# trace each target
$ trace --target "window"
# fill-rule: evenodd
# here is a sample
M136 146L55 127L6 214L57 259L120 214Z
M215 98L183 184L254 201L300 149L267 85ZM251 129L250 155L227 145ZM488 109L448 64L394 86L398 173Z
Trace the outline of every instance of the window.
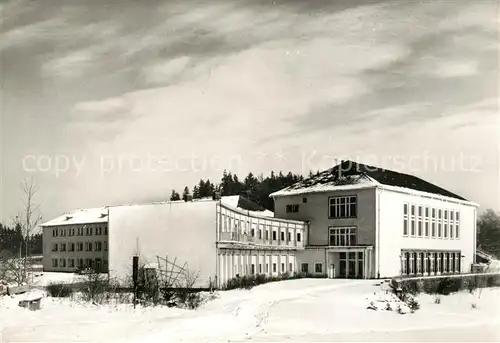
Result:
M108 251L108 244L106 240L104 243L104 251Z
M269 264L266 263L266 273L269 273Z
M96 235L102 235L102 227L96 227L96 231L95 229L96 232Z
M265 239L268 240L269 240L269 232L267 229L265 232Z
M57 237L58 235L58 229L53 229L52 231L52 235L53 237Z
M315 263L315 273L320 273L324 272L322 270L322 263Z
M252 228L251 231L251 236L254 237L255 237L255 229Z
M108 228L106 225L104 228L104 234L107 235L108 235Z
M447 238L448 236L448 224L446 221L444 224L444 238Z
M52 259L52 267L58 267L58 260L56 259Z
M291 232L288 232L287 235L287 241L290 242L291 240Z
M434 222L431 223L431 228L432 238L435 238L436 236L436 223Z
M52 246L52 250L53 252L57 252L58 250L58 245L57 243L53 243Z
M73 268L74 268L74 259L68 259L68 267Z
M277 266L276 263L273 263L273 272L274 274L277 270Z
M293 272L293 264L291 263L289 263L289 271L292 272Z
M329 229L330 235L330 246L354 246L357 244L356 239L356 227L352 227L340 228L333 227Z
M301 233L299 233L301 232L297 233L297 242L300 242L301 240Z
M442 224L440 221L438 224L438 238L441 238L442 236Z
M259 229L258 234L258 239L262 239L262 229Z
M255 273L255 264L251 264L251 275L254 275Z
M410 234L412 237L416 236L416 207L415 205L411 205L411 216L410 221L411 219L410 226L411 224Z
M299 205L297 204L288 204L290 205L286 205L286 212L289 213L295 213L299 212Z
M281 263L281 272L284 273L285 271L285 263Z
M262 264L259 264L259 274L263 273L262 272Z
M425 207L424 224L425 229L424 230L424 234L427 239L430 235L429 229L430 225L429 210L429 208L427 207Z
M66 259L61 258L59 262L60 266L60 267L65 268L66 266Z
M92 242L86 242L86 251L92 251Z
M404 204L403 219L403 235L406 236L408 235L408 204Z
M357 217L357 196L347 196L345 197L333 197L329 198L329 218L353 218Z
M422 237L422 222L420 218L419 217L418 226L418 237Z
M308 267L308 263L302 263L301 266L301 272L303 273L307 273L309 272Z
M303 203L307 203L307 199L308 201L307 197L303 197L302 200Z
M460 238L460 227L459 212L455 212L455 238Z
M280 234L280 239L281 241L285 241L285 232L281 231Z
M95 244L95 251L102 251L102 242L100 242L96 241Z
M66 245L67 244L63 243L61 244L60 245L60 251L62 252L66 251Z
M87 236L91 236L92 234L92 227L87 227L86 230L86 234Z
M274 232L273 230L272 235L273 240L276 240L277 238L277 234L275 230Z
M68 251L73 252L75 248L75 244L73 243L68 243Z

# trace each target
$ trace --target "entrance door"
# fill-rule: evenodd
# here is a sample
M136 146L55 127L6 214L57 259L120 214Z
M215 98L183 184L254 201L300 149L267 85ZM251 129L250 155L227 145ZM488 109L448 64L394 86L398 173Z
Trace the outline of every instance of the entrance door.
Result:
M345 260L340 260L340 264L339 275L340 278L346 278L347 276L347 261Z

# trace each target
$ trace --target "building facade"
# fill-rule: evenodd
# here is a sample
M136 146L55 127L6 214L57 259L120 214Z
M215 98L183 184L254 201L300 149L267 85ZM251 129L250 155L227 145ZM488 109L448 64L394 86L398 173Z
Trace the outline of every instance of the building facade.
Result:
M297 252L304 249L307 223L297 221L274 218L272 212L264 210L257 205L240 196L232 196L219 199L209 199L126 205L75 211L43 224L44 271L74 272L80 267L91 267L102 266L101 270L119 281L126 283L132 274L132 257L139 256L139 266L165 269L160 260L169 261L169 267L176 266L198 274L196 287L207 287L215 284L220 287L230 279L238 276L263 274L276 276L297 271Z
M434 275L470 272L475 261L477 205L457 195L414 176L346 161L335 167L272 194L275 206L274 214L240 196L234 196L185 202L181 201L118 206L76 211L43 224L44 271L74 271L79 268L99 266L113 277L124 280L132 274L132 256L139 256L141 264L161 269L159 257L200 274L196 286L207 287L214 284L220 287L232 278L259 274L274 276L299 272L332 278L383 278L401 275Z
M297 253L303 251L307 243L305 240L307 228L307 223L300 221L280 219L268 215L266 216L257 212L246 210L220 202L217 206L217 273L219 285L226 283L229 279L240 276L262 274L270 276L275 276L297 272Z
M369 278L389 277L397 275L434 275L470 272L475 256L475 248L477 205L461 197L413 176L346 161L333 168L271 195L275 202L275 216L288 219L309 221L309 228L306 249L298 255L298 261L306 271L311 265L316 270L327 270L328 277Z
M108 271L108 208L94 208L74 211L54 219L41 225L43 238L43 270L50 272L74 272L79 269L90 268L97 268L104 272Z

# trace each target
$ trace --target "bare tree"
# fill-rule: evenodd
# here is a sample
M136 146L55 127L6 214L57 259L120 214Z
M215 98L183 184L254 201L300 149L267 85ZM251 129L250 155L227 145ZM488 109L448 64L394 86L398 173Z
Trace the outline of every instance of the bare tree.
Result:
M21 228L22 234L25 239L25 253L24 260L22 264L22 269L23 281L27 281L28 269L31 265L30 252L30 236L40 223L42 219L39 213L40 204L35 202L35 197L39 189L34 179L32 177L31 179L22 181L21 186L23 193L23 210L15 217L14 222L15 225ZM21 261L22 254L20 245L19 257Z

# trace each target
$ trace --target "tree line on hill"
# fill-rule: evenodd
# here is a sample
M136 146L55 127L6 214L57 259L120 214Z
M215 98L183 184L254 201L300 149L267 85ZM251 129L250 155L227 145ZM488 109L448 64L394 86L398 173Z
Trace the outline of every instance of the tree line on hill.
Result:
M222 196L241 195L269 210L274 211L274 205L273 200L268 196L272 193L303 180L303 176L289 172L286 174L280 171L277 175L273 170L270 175L265 177L261 174L257 176L251 172L242 180L235 174L224 170L221 180L218 184L213 183L210 179L201 179L191 190L187 185L181 195L177 191L173 190L170 197L171 201L187 200L191 197L196 199L212 197L216 191ZM313 175L311 171L310 176Z
M27 240L21 229L20 225L15 225L12 227L7 226L0 223L0 257L17 256L25 257L26 253L26 244ZM42 254L42 233L37 233L33 234L29 237L29 245L30 255L38 255Z

